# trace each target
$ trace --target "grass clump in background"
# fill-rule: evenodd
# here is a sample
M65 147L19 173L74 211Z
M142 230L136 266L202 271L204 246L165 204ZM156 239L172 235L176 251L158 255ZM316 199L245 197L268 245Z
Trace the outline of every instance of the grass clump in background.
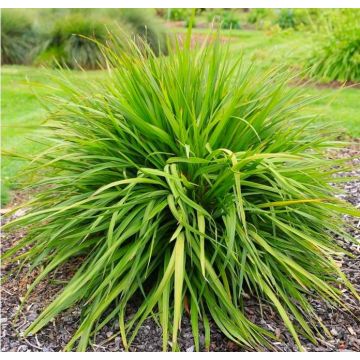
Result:
M90 70L104 67L104 59L97 43L104 44L109 40L109 31L116 33L119 38L132 37L139 37L148 42L156 54L165 53L167 49L166 37L167 33L165 28L150 9L33 9L22 11L10 9L2 11L2 43L1 47L2 63L7 64L25 64L44 65L52 67L65 66L71 69L83 68Z
M139 49L135 42L129 45L130 53L107 50L107 60L113 67L105 83L92 82L80 87L65 80L62 95L49 98L54 109L48 148L32 164L34 171L40 168L46 176L33 185L41 189L25 207L29 209L26 215L6 225L5 229L29 226L28 235L4 255L4 261L21 259L41 269L38 277L29 289L25 299L39 282L64 263L75 257L80 260L77 271L54 300L26 330L26 334L36 333L59 313L77 303L82 304L82 316L77 330L65 349L85 350L90 338L112 319L118 322L124 347L128 349L146 317L153 316L163 328L163 350L168 350L169 339L173 350L177 350L179 329L187 302L193 331L195 350L199 350L199 322L209 331L209 316L229 339L248 348L270 347L268 340L272 334L248 320L243 311L245 292L257 297L260 302L269 302L280 315L300 348L299 333L315 341L319 321L307 295L319 297L339 307L343 305L338 285L345 286L358 296L333 259L345 251L335 243L334 235L348 237L343 229L342 214L359 215L358 211L333 196L334 190L329 184L334 173L342 170L341 163L324 157L324 150L330 144L312 124L313 116L305 116L301 109L309 100L300 90L286 86L290 76L273 72L256 72L238 62L231 62L228 49L218 41L190 50L190 35L182 48L178 47L166 57L157 57L145 43ZM137 312L129 318L125 317L127 304L136 296L142 300ZM16 252L25 247L29 250L17 257Z
M257 28L262 28L266 23L270 24L269 23L268 19L272 17L274 13L272 9L260 8L254 8L256 9L251 9L247 18L247 21L249 24L256 25Z
M311 30L312 27L319 22L322 17L320 9L303 9L299 8L297 9L293 9L287 8L289 9L282 9L278 12L277 19L275 19L275 23L278 24L281 29L289 29L300 30L302 29Z
M157 55L161 53L166 53L167 49L167 40L166 42L167 33L164 27L151 11L150 13L149 9L119 9L115 16L118 14L118 18L123 22L128 25L130 34L145 40L150 46Z
M238 15L236 11L231 11L223 9L213 9L208 12L207 17L209 23L212 23L219 27L223 29L240 29L241 27L240 20Z
M30 16L25 11L16 9L1 9L1 64L26 64L31 63L40 41L41 37L39 30L37 29Z
M163 16L173 21L186 21L190 18L192 14L192 10L188 8L171 8L169 9L164 9Z
M108 32L103 22L99 19L95 19L89 16L85 17L79 14L70 14L59 18L50 32L48 40L43 52L36 58L36 63L51 66L59 65L73 68L95 69L104 66L104 58L98 45L96 42L105 43L108 37Z
M127 36L140 38L148 43L156 54L166 51L166 33L162 27L151 13L142 9L104 9L100 12L100 16L90 9L86 14L77 9L68 14L60 16L50 33L49 40L45 50L36 59L37 64L45 64L55 66L58 64L74 69L78 68L93 69L104 67L105 61L100 49L99 44L104 44L110 40L109 30L118 34L119 44L124 43Z
M335 80L340 81L347 81L360 82L360 11L356 9L343 9L331 12L325 21L325 25L318 30L325 35L319 36L317 44L307 62L307 66L309 69L309 75L322 80L329 81Z

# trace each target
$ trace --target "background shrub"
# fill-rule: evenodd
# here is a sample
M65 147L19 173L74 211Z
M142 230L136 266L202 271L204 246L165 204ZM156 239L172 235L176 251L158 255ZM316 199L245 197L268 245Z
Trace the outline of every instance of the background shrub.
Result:
M222 29L240 29L241 27L240 20L238 15L235 11L231 10L221 9L212 9L212 10L208 12L207 16L208 20L208 22L213 23L216 25L220 25Z
M42 52L36 59L36 64L44 64L54 66L58 64L72 68L77 68L94 69L98 68L104 64L104 60L99 47L95 41L102 43L106 42L108 35L105 25L100 19L95 19L91 17L78 14L71 14L59 18L51 31L47 44Z
M26 64L30 63L37 50L41 36L39 30L34 26L32 18L23 10L11 9L1 9L1 64Z
M104 60L95 41L103 43L109 40L108 30L117 33L117 37L123 39L127 36L139 37L148 42L156 54L167 51L167 31L151 9L27 9L26 11L10 10L4 9L2 19L2 43L1 50L3 63L30 64L34 61L35 65L42 64L52 66L63 65L74 69L78 68L95 69L103 65Z
M277 23L282 29L293 28L297 27L296 26L296 21L294 11L293 9L281 9L278 16Z
M166 52L167 48L166 39L167 33L164 27L160 22L149 9L119 9L117 13L113 15L116 19L121 21L130 27L131 34L138 36L147 41L155 53L158 54L161 52Z
M345 251L337 245L334 237L340 236L352 241L343 228L343 214L358 216L360 212L333 196L334 188L330 186L334 172L342 170L341 163L327 158L322 151L331 143L311 123L317 116L305 115L303 108L310 100L298 89L287 86L288 74L249 71L247 66L232 61L227 48L218 41L191 50L189 36L182 47L165 57L156 57L149 49L145 57L135 43L129 44L129 52L107 52L107 59L114 69L104 83L94 82L73 86L66 79L61 97L55 94L50 98L54 110L48 148L31 166L45 170L45 177L36 184L41 190L29 204L24 204L28 214L5 225L5 229L29 226L27 235L3 256L4 261L11 259L17 263L16 251L22 248L21 258L41 271L26 295L25 300L36 284L74 256L78 259L78 269L63 290L27 329L26 334L37 332L63 310L77 303L81 303L82 315L78 328L66 349L85 350L90 337L112 319L118 321L124 348L129 347L142 323L152 313L163 328L163 350L167 349L170 338L173 350L178 348L177 339L186 297L193 330L195 349L199 350L199 321L209 331L208 315L230 339L248 348L268 346L268 331L252 323L243 312L243 292L271 304L280 315L300 348L299 333L315 341L314 332L318 332L319 322L308 296L320 297L334 305L341 306L344 287L357 294L335 261ZM125 319L127 305L138 292L142 301L136 313Z
M307 61L306 65L309 69L309 75L322 80L329 81L335 80L360 82L360 11L355 9L348 9L329 13L325 20L324 26L319 28L319 33L324 34L320 36L314 49Z
M275 22L277 24L283 29L288 29L290 28L298 30L300 29L313 30L316 26L320 20L321 16L321 11L325 11L327 10L315 9L304 9L301 8L297 9L281 9Z
M169 11L170 19L174 21L187 21L191 15L192 11L192 9L184 8L170 8Z
M247 19L250 24L255 24L260 22L264 20L269 17L272 11L271 9L261 8L255 8L250 11Z
M241 27L239 18L235 12L231 11L228 11L224 13L221 20L221 27L224 29L240 29Z
M182 8L172 8L168 9L163 9L167 11L164 12L163 18L167 20L178 21L184 21L184 23L185 27L189 27L191 21L192 27L196 27L196 19L195 15L192 19L193 10L197 13L195 14L200 14L200 9Z
M255 25L257 29L267 29L274 25L276 19L276 15L273 9L253 8L255 9L251 9L247 17L247 20L248 24Z

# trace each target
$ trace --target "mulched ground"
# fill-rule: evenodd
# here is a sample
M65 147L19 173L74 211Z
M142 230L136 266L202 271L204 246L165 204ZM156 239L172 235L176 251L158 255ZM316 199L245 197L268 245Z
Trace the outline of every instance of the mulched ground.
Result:
M9 276L8 280L2 285L1 312L1 351L23 352L28 351L61 351L75 330L79 319L80 308L73 308L61 314L35 336L24 338L20 335L62 287L61 281L66 281L74 271L74 263L69 263L61 269L52 277L41 283L32 294L19 317L15 320L15 315L25 291L36 275L35 271L29 275L26 267L16 276L12 273L13 265L2 266L2 276ZM327 304L318 300L311 300L318 314L331 333L333 338L318 338L318 344L314 345L306 339L301 339L306 351L360 351L360 304L344 289L344 300L353 310L352 314L342 310L332 308ZM254 322L275 333L278 339L272 343L276 351L297 351L295 344L278 315L274 313L270 307L264 304L262 318L256 299L247 297L245 309L248 317ZM331 156L342 157L354 156L353 164L358 168L350 173L358 179L344 184L345 194L341 197L359 208L360 204L360 141L352 147L331 154ZM141 328L137 337L131 347L131 351L161 351L161 329L149 318ZM113 323L103 328L99 335L95 338L88 351L123 351L120 338L118 334L118 325ZM360 246L346 243L341 239L337 239L348 251L352 253L353 257L345 256L342 260L342 269L360 293ZM211 330L211 351L241 351L242 349L230 341L212 323ZM190 352L194 351L193 341L189 319L185 317L182 324L179 342L182 350ZM24 236L24 231L2 234L2 252L12 246L20 237ZM360 220L347 216L348 231L360 241ZM18 193L10 206L14 207L30 195L29 194ZM137 305L135 301L129 308L129 314L134 311ZM203 348L205 343L203 334L200 339ZM21 216L23 212L19 212L14 216ZM56 282L51 279L56 277Z

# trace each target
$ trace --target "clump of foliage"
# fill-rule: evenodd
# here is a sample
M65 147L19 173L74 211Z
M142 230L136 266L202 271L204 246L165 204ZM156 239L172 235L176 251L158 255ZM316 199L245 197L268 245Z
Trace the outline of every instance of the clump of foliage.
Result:
M163 53L167 52L167 44L166 39L167 35L166 31L164 27L156 17L147 9L138 9L135 8L131 9L120 9L112 15L119 20L124 23L129 27L130 33L139 37L146 40L156 54Z
M191 23L191 27L195 27L196 23L195 16L193 16L193 10L188 8L171 8L170 10L169 8L167 15L171 20L176 21L184 21L185 27L189 27Z
M215 24L216 26L220 26L223 29L240 29L241 27L240 21L237 13L233 10L218 9L214 9L208 13L208 21Z
M320 14L321 14L319 9L304 9L298 8L300 9L281 9L275 22L282 29L311 29L311 27L314 27L321 17Z
M314 48L314 50L308 60L306 65L309 69L309 75L326 81L330 81L334 80L360 82L360 11L353 9L346 9L333 14L326 21L325 31L323 28L321 33L325 35L320 37L318 43Z
M192 9L186 8L172 8L168 10L168 14L166 12L166 16L169 14L170 20L177 21L186 21L188 20L192 13Z
M44 9L31 11L31 15L17 10L4 10L2 18L1 47L2 63L28 63L43 64L53 66L61 65L76 69L76 68L95 69L104 66L104 58L97 43L105 43L109 37L108 31L117 32L119 37L123 38L127 36L140 37L146 40L157 54L166 52L167 48L166 39L167 34L165 29L152 12L148 9ZM35 25L36 21L41 25L41 34Z
M296 25L296 21L295 16L293 9L281 9L278 16L277 23L280 27L280 28L284 29L291 28L295 28Z
M255 8L251 9L247 17L247 22L252 25L254 25L258 29L268 29L272 27L273 27L276 22L276 18L277 16L273 9Z
M108 37L108 32L103 22L90 16L86 17L76 13L59 17L49 35L48 41L43 51L36 59L36 64L45 64L54 66L58 64L72 68L96 69L104 65L104 58L98 45L97 42L105 43Z
M340 286L345 286L358 296L334 260L344 252L335 242L334 235L344 236L351 241L344 231L342 214L359 215L357 210L333 196L334 190L329 184L334 173L341 170L341 163L323 156L329 140L321 137L311 124L313 116L305 116L302 110L308 100L301 90L287 87L288 74L273 72L260 73L250 69L239 60L234 63L227 47L218 41L190 49L190 31L183 47L179 46L166 57L157 57L145 43L139 49L136 42L129 44L129 52L106 50L107 60L113 67L104 83L72 84L65 80L62 95L54 95L50 100L54 108L48 149L33 161L33 169L41 169L45 177L38 180L39 191L26 207L27 214L5 225L5 230L28 226L27 236L4 255L4 261L26 261L41 270L25 296L25 300L37 284L70 259L77 258L78 268L63 290L26 330L26 334L36 333L58 314L76 303L81 304L82 315L78 328L66 348L84 351L90 338L112 319L118 322L124 347L128 349L144 320L151 315L162 325L164 351L171 340L173 350L177 350L179 329L185 310L190 315L196 350L199 350L199 322L209 334L209 315L229 339L248 348L270 347L267 339L273 335L251 322L244 313L244 292L270 303L280 315L300 348L299 333L313 340L320 321L308 299L309 295L320 297L337 306L342 306ZM136 296L142 300L137 312L128 318L126 314L127 304ZM26 251L16 256L19 249Z
M235 12L231 11L226 11L228 12L224 12L223 16L222 16L220 24L223 29L239 29L241 28L240 21L238 16Z
M27 64L31 61L39 42L40 34L38 30L34 27L32 19L24 11L16 9L2 9L1 14L1 64Z
M248 21L250 24L254 24L258 23L263 20L267 18L269 14L270 10L271 9L259 8L254 8L256 9L251 9L248 16Z

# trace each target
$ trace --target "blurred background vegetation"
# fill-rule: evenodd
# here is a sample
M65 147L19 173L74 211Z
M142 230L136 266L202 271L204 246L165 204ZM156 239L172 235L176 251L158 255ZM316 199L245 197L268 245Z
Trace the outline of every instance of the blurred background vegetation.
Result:
M110 45L114 35L120 43L128 36L140 37L149 43L154 52L165 54L171 44L168 40L175 33L179 33L191 24L195 29L194 34L207 33L209 28L223 28L223 34L231 39L242 35L249 31L260 31L265 42L276 37L279 32L289 37L293 36L296 43L296 54L292 54L281 62L291 61L313 78L323 81L360 81L360 9L352 9L199 9L176 8L172 9L2 9L1 42L1 64L44 65L52 67L63 66L73 69L97 69L105 66L98 44ZM296 33L301 33L299 42ZM260 61L265 62L264 55ZM258 50L263 48L259 43Z
M111 39L111 34L119 38L127 36L139 36L143 38L153 47L154 51L164 50L166 29L160 18L156 16L154 10L136 9L3 9L2 14L2 25L1 42L2 64L18 64L45 65L55 67L59 65L74 68L94 69L104 66L100 49L93 40L104 44Z
M3 9L1 15L2 113L2 153L10 155L2 158L2 204L7 203L9 190L19 187L17 177L24 162L41 148L41 142L28 139L41 133L41 124L46 120L45 112L38 101L54 90L39 85L46 84L58 67L65 67L70 75L85 83L88 76L101 80L105 63L98 44L110 45L114 38L120 43L130 36L146 40L157 55L165 55L172 45L171 38L184 36L188 26L192 24L193 41L208 41L209 29L221 29L222 40L230 46L234 59L241 57L255 67L266 69L274 66L292 70L294 74L293 86L308 86L308 95L316 97L312 109L319 114L319 119L346 136L360 137L360 104L358 95L360 78L360 9L355 9L195 9L175 8L171 9Z

